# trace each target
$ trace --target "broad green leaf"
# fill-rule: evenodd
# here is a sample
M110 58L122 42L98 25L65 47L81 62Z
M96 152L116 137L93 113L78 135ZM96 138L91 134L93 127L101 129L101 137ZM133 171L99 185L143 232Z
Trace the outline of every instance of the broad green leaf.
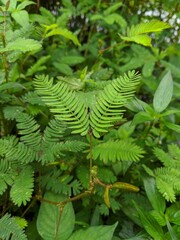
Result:
M171 100L173 93L173 82L172 78L171 73L172 72L168 71L161 81L155 93L153 100L153 106L156 112L160 113L161 112L165 110L169 104Z
M178 133L180 133L180 125L179 125L169 122L166 121L165 123L166 127Z
M46 38L52 36L56 35L60 35L66 38L67 39L71 40L75 45L79 46L81 45L77 38L75 34L74 34L70 31L68 29L58 28L56 29L54 29L46 34Z
M140 112L138 113L134 116L134 117L132 121L132 125L135 125L149 121L153 121L153 118L149 113L145 112Z
M145 176L143 177L143 181L146 193L149 200L151 204L154 209L155 210L156 210L163 213L165 209L165 201L161 194L159 192L156 187L155 180L154 178Z
M24 10L19 10L21 11L16 11L12 13L12 16L17 23L23 27L29 24L29 17L28 12Z
M36 51L40 49L41 48L41 44L37 41L33 39L17 38L17 39L13 41L8 43L6 47L7 48L1 48L0 51L1 53L9 51L20 51L24 53L25 52L32 51Z
M26 1L21 2L17 7L17 10L22 10L27 6L34 4L35 4L35 2L26 0Z
M46 202L42 202L40 208L38 215L37 222L37 228L39 233L43 239L44 240L50 240L54 239L59 240L64 240L69 239L69 237L74 229L75 219L74 211L71 203L66 204L62 211L62 215L59 207L57 206ZM60 202L59 203L66 199L66 196L49 192L45 192L44 199L49 200L47 201Z
M108 15L113 12L114 12L119 8L121 7L123 3L122 2L119 2L115 3L111 6L106 9L103 13L105 14L103 15Z
M8 83L4 83L0 85L0 92L5 90L14 89L16 90L14 91L19 91L23 89L25 89L25 88L22 84L14 82L10 82Z
M90 227L85 230L84 229L78 230L71 235L71 237L67 240L111 240L113 235L113 233L117 225L117 223L111 226L100 226Z

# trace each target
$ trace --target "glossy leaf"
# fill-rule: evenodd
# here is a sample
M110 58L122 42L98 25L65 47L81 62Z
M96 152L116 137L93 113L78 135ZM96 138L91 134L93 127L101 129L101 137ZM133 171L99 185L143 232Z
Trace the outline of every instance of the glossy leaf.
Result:
M71 203L66 204L62 211L62 215L59 207L57 206L46 202L42 202L40 208L38 215L37 222L37 228L39 233L44 240L50 240L54 239L59 240L64 240L68 239L72 232L74 228L75 220L74 211ZM44 196L44 199L49 200L47 201L59 202L59 203L67 198L63 195L54 194L50 192L46 192Z
M171 73L169 70L165 76L164 76L159 85L155 93L153 100L153 106L156 112L160 113L161 112L165 110L169 104L171 100L173 93L173 82L172 78Z

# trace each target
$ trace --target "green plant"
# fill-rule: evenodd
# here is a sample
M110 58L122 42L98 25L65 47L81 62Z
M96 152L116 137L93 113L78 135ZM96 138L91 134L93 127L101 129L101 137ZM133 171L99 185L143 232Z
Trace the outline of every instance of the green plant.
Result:
M126 3L115 1L65 1L51 1L54 5L46 2L22 0L11 1L4 0L0 2L0 41L0 52L1 56L0 69L0 228L0 239L38 239L74 240L79 239L127 240L156 239L164 240L179 239L179 159L179 58L180 54L177 42L178 30L178 2L170 1L174 8L169 8L168 1L148 2L140 1L137 5L133 0ZM147 17L151 8L152 15ZM158 18L153 14L159 12ZM48 3L49 10L44 7Z

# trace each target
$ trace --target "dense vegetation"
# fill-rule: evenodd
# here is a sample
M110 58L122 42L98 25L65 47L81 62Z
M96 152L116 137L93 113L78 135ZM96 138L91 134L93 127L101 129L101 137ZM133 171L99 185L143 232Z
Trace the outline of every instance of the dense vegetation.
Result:
M179 100L180 96L180 49L179 42L180 6L176 0L152 1L124 1L112 0L108 1L84 0L40 1L16 0L1 0L0 14L0 48L1 58L0 67L0 228L0 240L81 240L141 240L145 239L166 240L180 240L180 150L179 146L180 128L179 124L180 120Z

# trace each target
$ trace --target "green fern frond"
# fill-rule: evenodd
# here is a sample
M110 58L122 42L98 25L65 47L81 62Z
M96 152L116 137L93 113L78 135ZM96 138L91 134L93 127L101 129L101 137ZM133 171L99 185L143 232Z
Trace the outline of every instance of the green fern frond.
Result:
M103 91L98 95L96 105L91 109L90 116L90 124L93 131L93 133L96 137L100 137L99 133L102 132L106 132L109 127L113 126L113 123L122 119L122 113L125 111L121 108L127 103L127 101L131 99L140 81L140 76L136 73L133 70L132 72L128 72L128 75L124 74L124 76L117 79L113 81L105 87Z
M34 184L33 170L30 166L21 170L21 172L16 176L10 192L10 196L12 200L17 206L26 205L27 203L31 198L33 190Z
M157 158L163 163L165 167L172 167L177 168L175 167L180 167L180 161L179 163L180 155L180 149L177 145L173 144L169 145L168 148L169 152L167 153L163 151L164 150L158 148L154 148L154 153Z
M113 183L117 181L117 177L115 175L112 171L112 170L109 169L104 167L102 167L98 169L98 173L97 175L99 179L103 182L108 183Z
M5 173L1 172L0 173L0 195L1 195L5 192L8 187L8 186L12 186L13 182L13 180L15 173L13 171L9 170L9 171Z
M156 20L152 20L152 21L144 23L139 23L141 24L134 25L130 28L127 31L127 36L120 36L123 40L133 42L146 46L152 46L151 43L151 38L146 34L148 33L155 32L159 32L165 29L170 28L170 25L167 23L160 21Z
M158 148L154 148L154 153L157 158L163 163L164 167L158 168L154 170L154 176L156 180L156 184L159 191L164 197L167 201L169 201L174 202L176 199L176 195L179 194L180 190L180 181L179 183L180 175L180 161L179 163L180 155L180 148L175 144L170 144L172 145L168 145L168 153L163 150Z
M42 179L42 185L46 187L46 190L49 190L54 192L55 193L62 193L66 195L71 196L72 192L76 194L78 194L82 188L80 183L76 180L73 180L72 182L73 177L69 175L62 175L62 172L58 170L55 170L53 171L44 177Z
M76 152L74 153L80 152L85 149L88 145L86 143L79 141L75 140L73 141L69 141L57 143L51 144L50 142L44 149L44 153L41 158L44 164L45 162L46 164L54 161L61 156L65 155L64 151L65 152Z
M178 145L174 144L172 144L168 146L169 154L175 161L176 159L178 164L179 163L180 155L180 147L179 149Z
M156 148L154 148L154 153L157 158L165 165L163 166L169 167L167 166L171 166L171 164L172 158L167 154L169 153L165 153L162 149Z
M167 23L157 20L151 20L151 21L134 25L129 29L128 30L128 34L127 34L129 37L141 34L155 32L159 32L165 29L170 28L170 25Z
M24 230L20 228L20 227L17 223L15 218L10 216L9 214L5 214L0 220L0 239L5 240L5 239L18 240L27 240L27 236L25 235Z
M21 142L20 142L13 148L8 148L6 156L7 156L7 160L8 158L11 162L11 163L16 165L18 164L22 164L26 163L26 164L34 161L36 157L36 152L32 149L27 146Z
M44 131L43 142L44 145L49 145L51 143L55 142L59 142L60 138L61 140L63 136L63 134L65 130L66 125L64 124L60 121L56 119L52 119L49 123L49 124Z
M1 48L0 51L1 53L9 51L19 51L24 53L27 52L32 51L36 51L40 49L41 48L41 44L37 41L33 39L17 38L17 39L13 41L8 43L5 48Z
M17 123L17 127L19 130L19 134L22 135L20 138L21 141L24 142L25 145L31 147L32 149L36 149L39 147L41 140L40 127L34 119L29 115L25 113L20 113L16 118Z
M144 151L138 146L134 143L131 141L126 140L122 141L108 141L95 146L93 149L93 156L94 160L98 159L98 158L105 163L121 161L139 161L143 156Z
M63 121L70 125L70 128L75 129L71 132L74 133L79 133L82 135L86 135L89 129L88 111L84 104L78 100L77 96L76 98L76 93L70 89L68 85L65 83L58 82L57 84L53 85L53 79L49 79L46 75L46 77L42 75L43 76L37 76L34 82L36 89L37 93L41 96L42 100L50 107L51 112L53 112L58 120Z
M49 60L50 56L48 55L49 56L44 56L37 60L28 70L26 74L26 76L31 76L36 73L37 75L37 73L46 69L46 66L44 64Z

